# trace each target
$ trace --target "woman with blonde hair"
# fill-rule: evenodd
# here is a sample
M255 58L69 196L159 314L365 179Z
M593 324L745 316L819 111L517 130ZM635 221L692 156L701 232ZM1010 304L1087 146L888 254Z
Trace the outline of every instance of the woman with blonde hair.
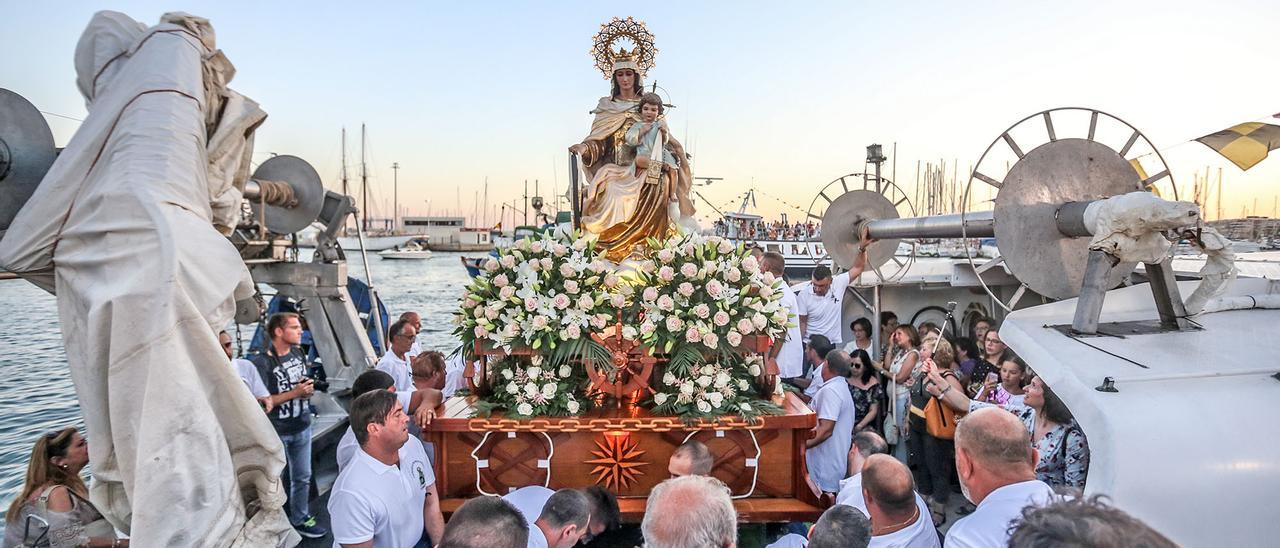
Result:
M918 492L925 498L932 513L932 518L935 526L941 526L946 520L946 508L951 491L953 474L951 470L954 460L954 441L929 434L925 410L934 390L944 392L953 390L964 391L956 370L955 351L950 342L931 331L923 340L921 346L922 361L933 366L936 370L932 380L924 377L910 387L909 441L910 453L909 459Z
M9 507L6 517L5 547L29 546L54 548L71 547L106 548L128 547L129 540L117 538L114 528L88 500L88 490L79 473L88 462L88 442L81 436L76 428L68 427L41 436L34 445L22 490Z

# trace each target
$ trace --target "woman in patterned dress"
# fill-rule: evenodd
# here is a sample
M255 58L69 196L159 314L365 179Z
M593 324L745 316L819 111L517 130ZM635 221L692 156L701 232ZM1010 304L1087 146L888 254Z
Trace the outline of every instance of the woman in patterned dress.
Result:
M1014 414L1024 423L1031 435L1031 443L1038 452L1036 478L1055 487L1065 487L1082 490L1087 479L1090 455L1086 436L1066 406L1041 379L1033 374L1032 380L1025 388L1023 405L1009 404L1002 406L972 400L957 391L938 392L937 386L941 386L942 378L927 361L925 370L935 387L929 390L957 411L971 412L977 409L990 406L1001 407Z

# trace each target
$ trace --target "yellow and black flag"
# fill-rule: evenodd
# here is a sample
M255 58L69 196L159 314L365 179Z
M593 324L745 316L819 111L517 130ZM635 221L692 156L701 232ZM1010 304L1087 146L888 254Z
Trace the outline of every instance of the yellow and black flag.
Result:
M1218 152L1243 170L1247 170L1266 158L1270 151L1280 147L1280 126L1261 122L1244 123L1195 139Z

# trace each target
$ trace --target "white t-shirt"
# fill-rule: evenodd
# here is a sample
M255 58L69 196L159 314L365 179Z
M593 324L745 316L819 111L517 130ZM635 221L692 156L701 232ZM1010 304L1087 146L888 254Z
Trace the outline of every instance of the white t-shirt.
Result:
M808 376L810 382L803 392L805 396L809 397L810 399L814 398L818 390L823 384L821 373L822 368L826 361L824 361L816 364L815 363Z
M270 395L256 367L251 361L243 359L233 359L232 363L238 375L248 388L255 398L262 398Z
M359 445L354 435L353 429L349 426L337 445L336 452L336 459L340 472L355 455L359 449ZM410 405L412 396L412 392L401 392L397 391L395 393L403 408L406 414L410 414Z
M945 543L948 548L981 547L1006 547L1009 536L1008 527L1013 520L1020 516L1023 508L1032 505L1041 506L1050 502L1054 496L1052 488L1044 482L1037 480L1030 480L1001 487L988 494L970 515L956 522L947 532Z
M831 420L835 422L831 435L820 444L807 450L805 455L809 473L815 484L825 492L838 492L840 488L840 481L846 473L848 455L852 442L853 427L856 423L856 413L853 400L844 378L836 376L822 383L811 404L819 420Z
M795 325L787 329L787 337L777 358L780 378L791 378L800 377L803 373L803 344L801 331L799 325L799 318L800 310L795 291L788 285L784 283L783 286L781 303L794 317L790 319Z
M781 537L773 543L769 544L766 548L804 548L808 546L808 542L807 538L801 535L793 533L789 533Z
M843 341L842 334L842 304L845 291L851 281L848 272L833 276L832 282L825 295L819 296L814 293L811 282L798 292L797 299L799 306L800 314L807 316L807 330L806 343L810 335L819 334L826 336L834 346L839 347Z
M446 361L445 376L445 384L442 390L442 397L447 398L452 397L456 391L467 386L464 375L466 363L460 351Z
M546 487L536 485L519 488L501 497L512 505L524 516L529 528L528 542L526 546L530 548L547 546L546 538L536 523L548 499L556 492Z
M336 548L343 544L358 544L372 539L374 548L399 548L413 546L424 534L423 509L428 488L435 483L434 474L421 444L407 439L399 451L399 465L386 465L359 449L347 467L341 471L333 487L329 504L330 520Z
M397 392L411 392L416 389L413 383L410 365L407 359L411 359L410 355L406 352L406 359L402 360L393 353L395 352L388 351L379 361L375 367L375 369L388 373L393 379Z

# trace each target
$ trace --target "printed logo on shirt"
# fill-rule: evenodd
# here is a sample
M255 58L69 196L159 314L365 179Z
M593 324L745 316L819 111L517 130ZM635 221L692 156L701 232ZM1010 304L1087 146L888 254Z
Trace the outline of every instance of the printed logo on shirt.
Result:
M423 463L421 461L417 461L413 463L413 469L420 484L420 487L424 489L427 487L427 483L425 475L425 471Z

